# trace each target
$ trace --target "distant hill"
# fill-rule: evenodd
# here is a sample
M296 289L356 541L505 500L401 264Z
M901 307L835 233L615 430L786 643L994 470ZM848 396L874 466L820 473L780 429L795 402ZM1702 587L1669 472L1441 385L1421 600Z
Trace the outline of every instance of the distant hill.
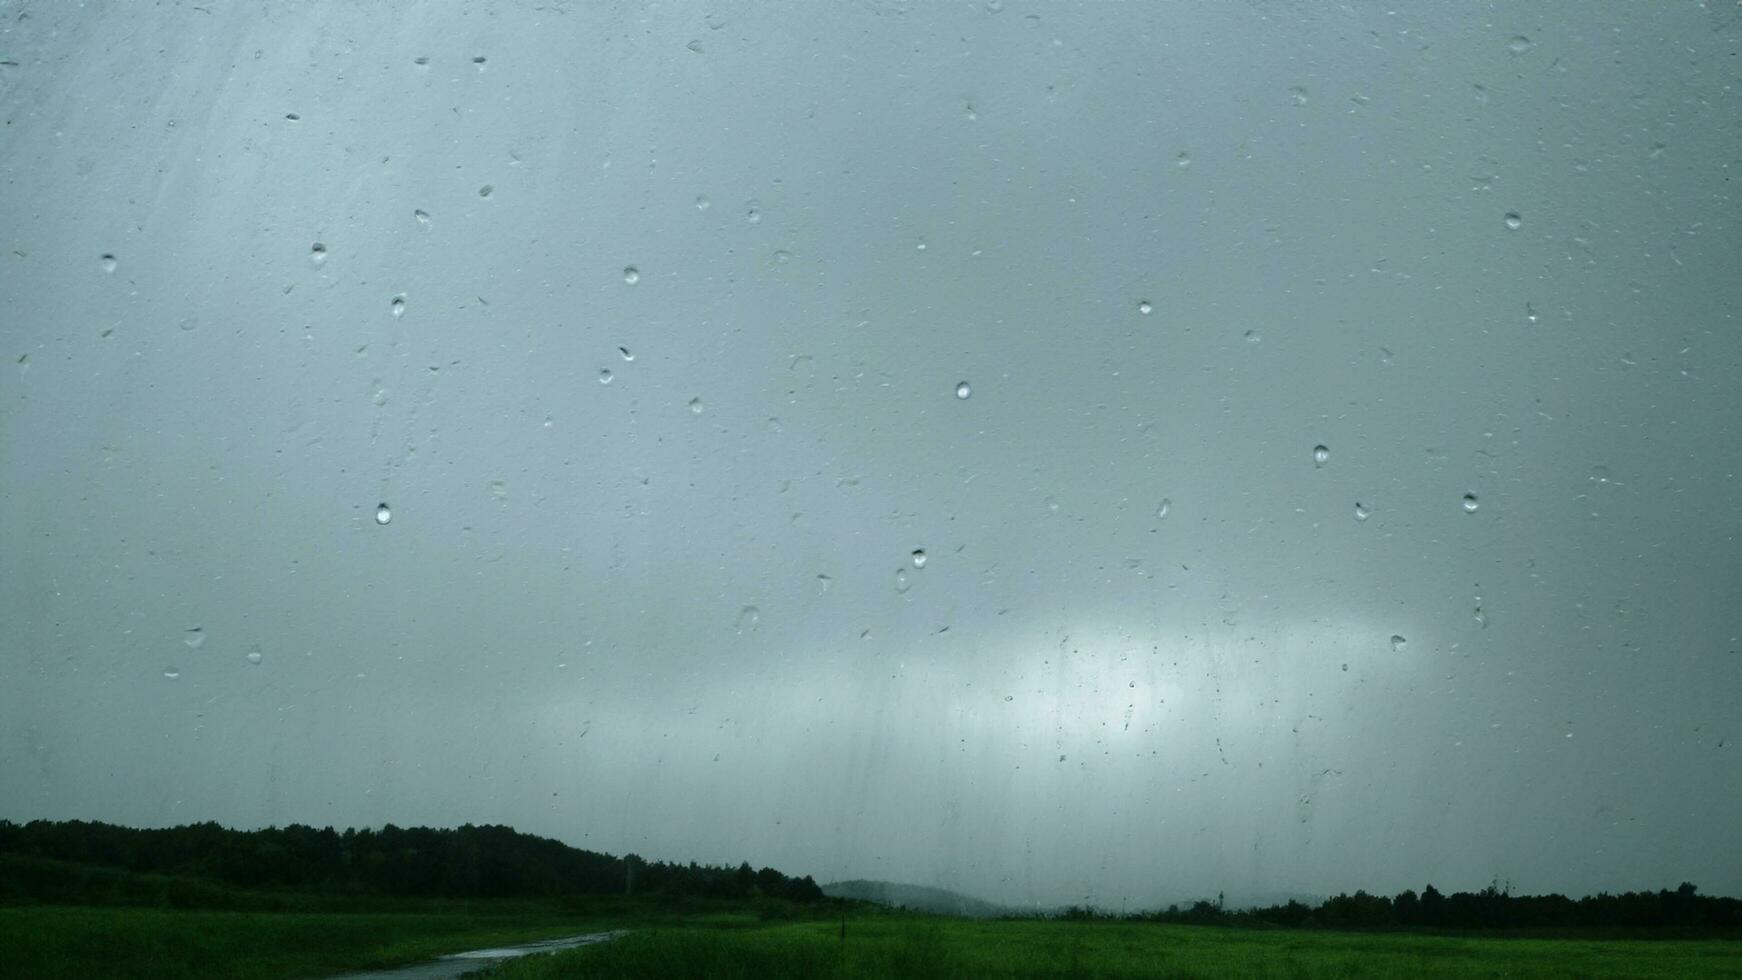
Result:
M821 885L822 894L831 897L854 899L939 914L973 918L986 918L1009 914L1012 909L945 889L893 882L866 880L848 880Z

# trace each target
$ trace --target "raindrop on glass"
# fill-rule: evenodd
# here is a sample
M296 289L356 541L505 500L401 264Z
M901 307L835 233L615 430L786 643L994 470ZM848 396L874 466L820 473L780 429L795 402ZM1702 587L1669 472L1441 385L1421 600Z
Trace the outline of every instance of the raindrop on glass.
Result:
M1169 515L1171 508L1171 500L1168 498L1163 498L1159 504L1155 512L1156 519L1164 519Z
M1319 444L1314 447L1313 452L1313 458L1316 466L1321 467L1327 463L1330 455L1327 445Z
M490 483L490 491L493 497L497 499L506 499L508 492L506 482L502 480L495 480Z
M707 195L698 195L694 201L695 207L699 210L705 211L711 207L711 201Z
M613 381L614 376L610 369L606 368L599 371L598 379L600 384L608 385Z
M926 564L928 559L926 553L923 549L915 549L911 555L912 563L915 568L923 568Z
M402 317L405 311L406 301L403 294L394 297L391 302L390 307L392 315L397 318Z
M1354 508L1354 516L1357 521L1363 521L1367 520L1371 513L1369 509L1359 502L1356 502Z
M254 646L246 655L245 659L252 665L258 665L263 661L263 656L262 652L258 646Z
M184 642L188 648L197 650L202 647L206 639L206 635L203 631L203 627L196 626L185 631Z
M895 588L898 593L906 593L910 586L909 578L905 569L900 569L895 574Z
M380 525L385 525L389 524L392 518L390 507L386 502L379 503L375 515L375 520Z
M1487 618L1483 610L1479 606L1474 609L1474 618L1479 627L1484 629L1488 626Z
M327 257L327 248L323 243L315 242L311 248L310 257L312 262L318 266L324 263Z
M178 679L181 675L179 669L174 666L168 666L163 671L163 676L167 679L172 681Z
M955 394L958 399L968 399L972 392L970 384L966 381L960 381L955 389Z
M1462 504L1463 510L1467 513L1473 513L1477 511L1479 506L1478 497L1472 493L1466 493L1462 499Z
M414 211L414 217L422 229L427 230L431 224L431 218L428 212L418 209Z
M1390 643L1391 647L1394 652L1402 652L1405 648L1407 643L1406 638L1398 634L1393 634L1390 638Z
M638 269L633 266L626 266L623 271L624 279L627 284L633 285L639 282L640 276Z
M115 255L111 253L105 253L100 256L101 268L107 273L114 273L118 265L118 261Z
M618 349L622 358L626 362L633 362L636 356L626 347L619 346Z
M703 413L704 406L701 398L697 397L691 400L688 404L689 410L693 415L699 415Z
M1139 314L1147 315L1153 313L1153 306L1148 300L1140 300L1137 306Z
M735 626L738 632L755 629L759 623L760 615L759 609L753 605L741 607Z
M1515 55L1521 55L1529 51L1533 46L1533 42L1527 37L1523 35L1514 35L1508 43L1508 50Z
M747 207L746 214L746 222L752 224L757 224L761 222L762 218L759 207L755 202L751 202Z
M1519 230L1522 226L1522 218L1519 212L1507 212L1504 217L1504 221L1505 227L1509 230Z
M478 195L482 198L487 198L491 197L494 191L493 185L486 184L479 188Z

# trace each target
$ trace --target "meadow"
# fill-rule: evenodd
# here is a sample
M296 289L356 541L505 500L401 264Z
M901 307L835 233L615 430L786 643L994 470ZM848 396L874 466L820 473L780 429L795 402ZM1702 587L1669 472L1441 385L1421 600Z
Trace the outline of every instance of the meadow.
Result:
M292 980L417 962L447 952L599 931L631 917L618 915L610 922L551 909L483 907L475 911L309 912L254 912L181 909L44 905L0 908L0 977L36 980L192 980L210 978L245 980Z
M1742 942L1727 940L1556 939L1252 929L1148 923L1041 920L984 921L876 914L849 918L843 940L840 921L652 926L607 944L509 962L487 975L493 980L551 980L582 977L623 978L705 977L726 980L757 978L1273 978L1279 980L1406 977L1685 978L1742 976Z

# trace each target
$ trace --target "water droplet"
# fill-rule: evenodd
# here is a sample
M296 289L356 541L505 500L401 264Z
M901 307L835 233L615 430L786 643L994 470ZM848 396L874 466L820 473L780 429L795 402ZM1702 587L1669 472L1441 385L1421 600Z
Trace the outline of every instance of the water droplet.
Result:
M1171 500L1168 498L1163 498L1160 502L1155 512L1155 516L1158 520L1167 518L1171 509Z
M1307 89L1302 86L1293 86L1288 89L1292 103L1297 106L1303 106L1307 104L1309 100Z
M391 510L389 506L385 501L378 504L375 514L375 521L380 525L385 525L389 524L392 518Z
M1473 95L1476 102L1480 105L1486 105L1489 101L1489 93L1485 86L1479 83L1473 84Z
M986 0L985 8L989 13L996 14L1000 12L1004 9L1004 4L1003 0Z
M912 563L915 568L923 568L926 564L928 559L926 553L923 549L915 549L911 555Z
M772 259L775 264L786 264L792 259L791 253L785 250L778 250L773 253Z
M1316 466L1321 467L1327 463L1330 455L1328 448L1322 444L1314 446L1313 453L1313 458Z
M487 198L491 197L494 191L493 185L487 184L480 187L477 194L482 198Z
M402 294L396 296L391 300L390 307L392 315L396 318L403 317L406 305L406 297Z
M118 262L116 256L112 253L105 253L100 256L101 268L107 273L113 273L117 270Z
M1394 652L1401 652L1405 649L1407 642L1406 638L1398 634L1393 634L1390 638L1390 643L1391 647Z
M324 263L327 257L327 248L323 243L315 242L311 248L310 257L312 262L318 266Z
M505 499L508 493L505 481L501 480L493 480L490 484L490 491L493 497L497 499Z
M1508 43L1508 50L1515 55L1521 55L1527 52L1534 46L1532 41L1527 37L1523 35L1514 35Z
M910 589L910 583L908 575L905 569L899 569L895 574L895 587L897 592L904 594Z
M1153 311L1153 305L1147 300L1140 300L1137 306L1138 312L1144 315L1150 315Z
M483 66L486 62L486 56L475 56L471 59L473 64Z
M735 623L735 627L738 632L755 629L759 623L760 615L759 608L751 604L741 608Z
M624 279L627 284L633 285L639 282L640 276L638 269L634 266L626 266L623 271Z
M172 681L177 679L182 675L176 666L169 666L163 669L163 676L167 679Z
M1261 335L1255 329L1249 329L1244 332L1243 336L1246 342L1252 344L1260 343L1262 339Z
M614 380L614 375L610 369L606 368L599 371L598 379L600 384L608 385Z
M1013 695L1006 695L1003 700L1006 702L1013 702Z
M1505 213L1504 220L1505 227L1509 230L1519 230L1522 226L1522 218L1520 213L1514 211Z
M1611 482L1611 474L1609 470L1606 466L1599 465L1592 468L1590 476L1590 480L1597 483L1606 484Z
M688 403L689 411L695 415L701 415L704 410L703 400L699 397L695 397Z
M752 224L759 224L762 219L758 204L753 201L747 205L746 214L746 222Z
M414 59L414 64L420 67L428 67L430 60L427 56L419 56Z
M428 230L431 224L431 218L428 212L418 209L414 211L414 217L422 229Z
M1487 618L1482 608L1478 606L1474 611L1474 618L1479 627L1485 629L1488 624Z
M970 384L966 381L961 381L955 388L955 394L958 399L967 399L971 396L972 390Z
M818 574L816 578L820 592L825 593L829 591L833 583L832 577L826 574Z
M1176 157L1175 163L1178 168L1183 170L1189 168L1191 164L1191 159L1188 151L1181 151Z
M1478 497L1472 493L1466 493L1462 499L1462 504L1463 510L1467 513L1473 513L1477 511L1479 506Z
M927 244L922 240L916 244L916 250L923 251L927 249Z
M1371 512L1361 502L1356 502L1354 508L1354 516L1357 521L1364 521L1368 519Z
M704 211L711 207L711 199L706 195L698 195L694 200L695 207L699 210Z
M245 658L251 665L259 665L263 659L263 655L257 644L247 653Z
M622 358L626 362L633 362L636 356L627 348L619 345L618 349Z
M711 13L705 16L705 21L708 27L713 30L718 30L723 28L727 23L723 15L716 13Z
M698 54L703 53L704 47L699 40L693 40L687 43L686 48L691 51Z
M201 626L196 626L184 631L184 642L187 647L191 649L199 649L205 644L206 636Z

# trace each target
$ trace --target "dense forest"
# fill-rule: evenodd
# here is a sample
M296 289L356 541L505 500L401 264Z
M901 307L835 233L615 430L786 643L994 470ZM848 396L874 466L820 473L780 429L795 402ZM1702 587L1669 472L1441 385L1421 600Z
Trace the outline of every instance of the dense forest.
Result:
M1441 893L1430 884L1419 894L1409 889L1393 897L1358 892L1333 896L1315 906L1297 901L1269 907L1233 910L1207 900L1163 910L1120 916L1080 907L1069 908L1062 917L1073 919L1123 918L1133 920L1202 924L1350 929L1458 929L1462 930L1535 929L1549 931L1572 929L1680 930L1704 932L1742 930L1742 899L1699 895L1696 885L1684 882L1677 889L1592 895L1574 899L1558 894L1532 896L1514 895L1496 882L1478 892Z
M239 887L370 895L467 898L635 894L731 899L764 897L812 903L825 897L811 877L792 878L774 869L648 862L635 855L620 857L574 848L555 840L521 833L505 826L463 826L457 829L399 828L333 830L299 825L251 831L230 830L212 822L161 829L137 829L86 821L32 821L23 825L0 819L0 852L144 872L192 875Z

